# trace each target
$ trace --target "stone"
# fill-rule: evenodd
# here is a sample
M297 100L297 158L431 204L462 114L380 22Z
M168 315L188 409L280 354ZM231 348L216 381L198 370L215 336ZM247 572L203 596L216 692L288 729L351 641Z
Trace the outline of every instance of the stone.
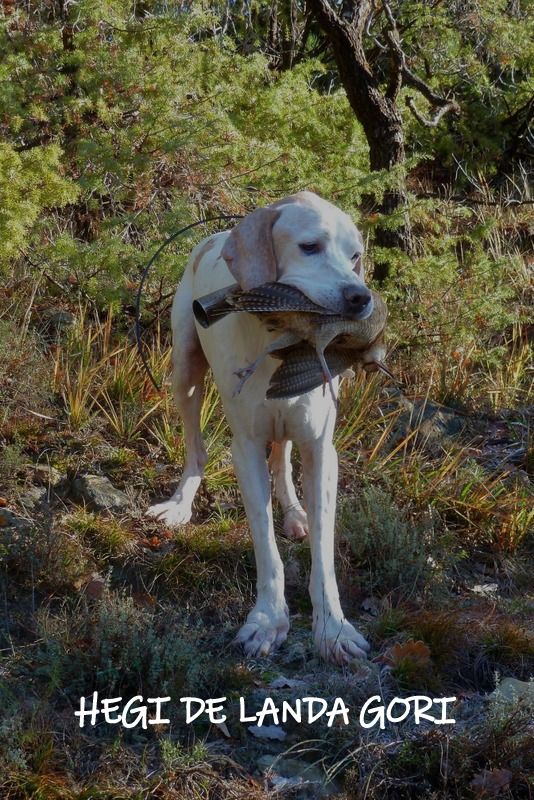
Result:
M93 475L87 474L82 475L75 479L72 485L72 493L74 498L80 502L84 503L93 510L98 511L109 511L120 512L125 510L129 505L129 500L125 493L115 487L107 477L99 475Z
M25 509L34 510L47 503L49 498L48 495L48 490L46 486L31 486L20 496L20 502Z
M20 516L6 508L0 508L0 527L4 528L8 527L12 528L21 529L26 528L32 524L32 521Z
M534 680L528 681L523 681L510 677L506 677L501 680L495 690L489 695L489 699L494 703L507 703L519 701L523 705L530 705L534 710Z
M282 758L271 755L264 755L258 759L257 764L260 771L266 775L270 782L277 790L288 789L296 789L300 790L297 795L292 793L291 797L306 798L325 798L331 796L339 791L339 787L333 782L326 783L326 777L323 771L317 766L299 759Z
M46 327L55 331L59 332L73 325L76 319L74 314L61 308L49 308L44 311L43 315Z
M248 726L248 730L255 738L262 739L277 740L282 741L287 737L287 733L279 726L275 725L264 725L260 726L256 725Z
M474 585L471 589L471 591L477 594L485 596L491 596L495 595L498 591L499 587L497 583L491 582L490 583L478 584Z
M50 486L54 488L58 486L65 478L55 467L47 464L38 464L33 467L33 480L39 485Z
M415 430L418 430L417 439L425 444L426 448L446 447L465 430L465 419L451 408L435 404L429 401L421 400L410 401L402 395L393 398L384 408L385 412L394 410L395 407L403 409L396 422L388 441L390 447L393 448Z

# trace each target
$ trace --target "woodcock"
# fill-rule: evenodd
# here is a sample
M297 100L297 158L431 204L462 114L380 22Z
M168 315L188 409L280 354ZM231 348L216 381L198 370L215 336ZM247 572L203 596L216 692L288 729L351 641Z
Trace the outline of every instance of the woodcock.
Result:
M204 302L209 298L199 298L192 306L198 321L205 327L232 312L246 312L254 314L272 331L281 333L250 365L235 372L240 379L235 393L240 392L244 384L267 355L280 359L282 363L272 376L267 396L272 399L299 395L327 381L335 403L336 399L332 379L353 365L361 365L365 370L380 369L392 376L382 363L385 353L383 338L388 308L378 293L372 292L374 307L370 316L363 320L350 319L315 304L299 290L289 285L277 282L264 284L246 292L235 285L215 295L213 304Z

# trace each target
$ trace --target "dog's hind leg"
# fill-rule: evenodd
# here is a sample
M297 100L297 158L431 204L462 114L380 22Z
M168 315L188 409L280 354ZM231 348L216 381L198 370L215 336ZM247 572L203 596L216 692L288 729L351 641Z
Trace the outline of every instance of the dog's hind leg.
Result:
M186 457L183 473L177 489L170 500L151 506L148 510L148 515L156 517L172 527L189 522L191 518L193 501L202 479L207 458L207 454L200 431L200 415L203 396L204 380L208 367L195 327L192 311L192 292L187 272L176 294L171 315L173 336L172 357L172 386L174 399L182 419Z
M291 459L292 441L286 440L282 442L273 442L269 459L269 465L273 476L274 492L282 508L284 519L284 533L289 539L298 540L302 539L308 534L308 527L307 516L298 499L293 481Z

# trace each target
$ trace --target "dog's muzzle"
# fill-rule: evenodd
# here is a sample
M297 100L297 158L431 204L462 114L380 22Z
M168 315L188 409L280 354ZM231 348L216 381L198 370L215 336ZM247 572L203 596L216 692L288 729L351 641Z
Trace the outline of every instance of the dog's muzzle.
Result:
M356 320L362 320L368 318L371 314L373 310L373 299L370 290L363 286L353 286L351 285L343 289L344 309L344 315L349 318Z

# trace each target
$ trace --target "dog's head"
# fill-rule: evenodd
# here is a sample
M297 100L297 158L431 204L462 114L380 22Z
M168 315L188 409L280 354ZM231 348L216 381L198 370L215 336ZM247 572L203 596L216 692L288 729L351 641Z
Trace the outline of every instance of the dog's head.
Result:
M362 262L363 244L361 235L349 216L333 205L310 192L300 192L266 207L258 209L241 221L233 230L223 246L222 254L233 276L243 289L248 290L267 282L278 281L298 288L312 301L334 312L356 319L366 319L373 311L372 295L364 283Z

